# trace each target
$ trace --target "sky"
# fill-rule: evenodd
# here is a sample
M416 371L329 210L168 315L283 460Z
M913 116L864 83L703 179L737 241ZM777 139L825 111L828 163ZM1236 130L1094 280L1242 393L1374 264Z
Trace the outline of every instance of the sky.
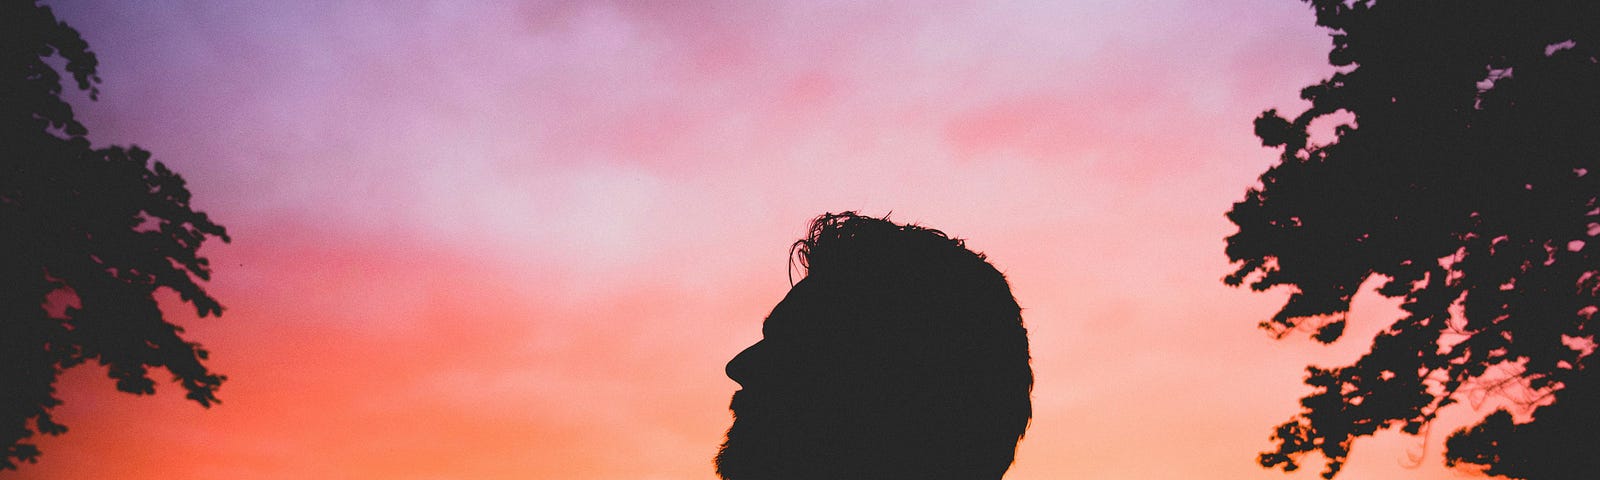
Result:
M1255 464L1273 428L1297 412L1305 366L1352 362L1396 309L1367 290L1355 303L1345 341L1324 347L1302 335L1277 340L1257 327L1288 295L1227 288L1224 238L1237 230L1222 216L1277 158L1252 135L1251 120L1268 107L1299 112L1298 90L1327 76L1329 39L1305 4L1292 0L889 1L697 2L154 1L56 3L59 16L81 31L100 59L101 100L72 97L95 145L138 144L187 178L196 206L227 227L234 242L205 245L215 271L207 289L228 308L221 318L203 318L167 297L167 316L212 352L210 367L229 377L211 410L184 400L177 384L161 384L153 397L117 393L102 366L79 366L62 377L56 418L72 431L40 442L43 458L7 476L29 479L713 479L712 457L730 420L724 363L760 337L761 320L789 289L789 247L818 213L853 210L937 228L966 240L1008 275L1029 329L1035 375L1034 418L1007 479L1319 479L1320 459L1289 475ZM1488 408L1467 401L1420 438L1388 433L1358 441L1340 479L1474 477L1442 465L1442 439Z

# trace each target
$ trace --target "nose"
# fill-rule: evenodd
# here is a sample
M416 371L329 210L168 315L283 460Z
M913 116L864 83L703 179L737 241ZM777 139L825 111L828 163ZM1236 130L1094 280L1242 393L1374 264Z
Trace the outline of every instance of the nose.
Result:
M744 387L748 387L754 373L755 366L759 361L759 357L763 349L763 342L758 342L743 350L727 363L725 370L726 375L732 380Z

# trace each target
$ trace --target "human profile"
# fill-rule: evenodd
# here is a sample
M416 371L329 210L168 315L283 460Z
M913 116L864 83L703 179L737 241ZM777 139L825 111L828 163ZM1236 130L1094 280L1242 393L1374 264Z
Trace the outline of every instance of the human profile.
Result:
M726 365L727 375L740 385L729 406L734 418L715 460L717 475L726 480L847 479L1000 479L1013 462L1016 447L1030 421L1032 377L1026 333L1018 305L1003 274L962 241L934 229L848 212L818 216L812 223L808 236L792 245L791 258L805 273L764 321L763 339L741 352Z

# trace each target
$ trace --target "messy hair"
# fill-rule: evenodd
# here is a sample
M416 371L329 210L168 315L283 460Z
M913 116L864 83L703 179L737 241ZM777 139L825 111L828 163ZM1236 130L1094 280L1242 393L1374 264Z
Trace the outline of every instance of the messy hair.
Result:
M880 218L860 215L852 210L839 213L825 213L813 219L807 236L795 242L791 247L791 275L797 263L806 274L815 269L829 270L849 268L870 260L883 264L883 255L903 254L909 251L943 251L960 256L971 256L980 261L986 260L984 255L967 249L963 240L951 237L941 231L914 224L896 224L886 217ZM891 243L898 248L887 248Z

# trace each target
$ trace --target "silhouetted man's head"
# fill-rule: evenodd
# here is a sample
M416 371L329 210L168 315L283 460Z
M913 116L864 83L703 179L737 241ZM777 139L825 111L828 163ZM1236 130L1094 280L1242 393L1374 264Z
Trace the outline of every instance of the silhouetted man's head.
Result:
M727 480L836 479L999 479L1012 463L1015 447L1030 421L1032 380L1026 335L1017 304L1003 275L979 255L940 231L847 213L818 216L808 237L794 244L795 257L808 273L773 310L763 326L764 339L739 354L727 366L727 375L741 385L730 406L735 419L716 458L717 473Z

